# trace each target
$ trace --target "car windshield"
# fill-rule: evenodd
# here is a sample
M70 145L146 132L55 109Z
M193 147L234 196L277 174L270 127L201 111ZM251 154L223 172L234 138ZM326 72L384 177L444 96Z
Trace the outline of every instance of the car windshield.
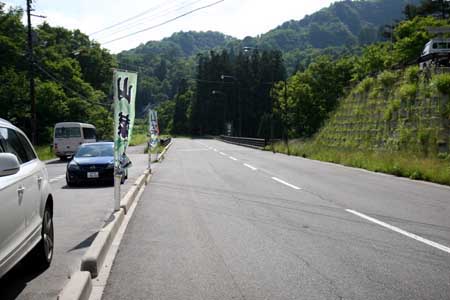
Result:
M110 157L114 156L113 151L113 144L99 144L97 145L93 144L91 145L87 145L81 146L77 153L74 157L106 157L110 156Z

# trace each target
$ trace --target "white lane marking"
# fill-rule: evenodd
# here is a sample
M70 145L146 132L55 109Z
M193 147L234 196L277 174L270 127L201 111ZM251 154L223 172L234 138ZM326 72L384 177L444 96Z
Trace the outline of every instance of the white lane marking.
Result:
M64 178L65 178L65 173L64 175L60 175L56 177L49 180L50 183L52 183L60 180Z
M258 169L248 164L244 163L243 165L249 168L254 171L258 170Z
M415 234L411 233L399 228L378 220L369 216L363 214L356 211L350 209L346 209L346 211L350 213L360 217L367 220L398 233L426 244L430 246L434 247L445 252L450 253L450 248L440 244L424 238Z
M272 179L278 182L294 189L298 190L302 190L301 188L291 184L285 181L275 177L272 177Z
M229 158L234 161L237 161L237 159L231 156Z
M218 152L218 150L216 149L213 150L216 152Z
M226 156L228 155L222 152L219 152L220 155Z

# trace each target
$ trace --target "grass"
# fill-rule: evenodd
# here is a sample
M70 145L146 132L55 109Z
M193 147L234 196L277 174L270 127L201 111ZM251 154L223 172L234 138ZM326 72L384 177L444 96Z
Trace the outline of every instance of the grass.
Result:
M347 166L365 169L371 171L390 174L401 177L405 177L417 180L422 180L441 184L450 185L450 155L443 159L422 157L412 153L381 151L339 150L327 148L310 142L293 142L289 144L289 153L292 155L301 156L317 160L335 163ZM284 143L279 143L274 145L274 151L287 154L288 150ZM270 146L266 150L273 150Z
M53 152L51 147L48 145L44 145L40 146L36 146L34 147L38 155L39 159L43 161L52 159L56 158L56 157Z
M149 141L148 140L147 134L139 133L134 133L132 136L131 140L129 144L131 146L135 146L145 144Z

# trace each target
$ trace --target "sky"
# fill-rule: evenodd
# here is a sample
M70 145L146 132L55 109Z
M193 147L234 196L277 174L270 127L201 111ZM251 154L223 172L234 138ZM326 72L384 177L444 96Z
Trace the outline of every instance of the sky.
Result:
M47 16L46 21L53 26L61 26L71 29L79 29L114 53L133 48L150 40L160 40L171 35L176 32L193 30L198 31L217 31L241 39L247 36L256 36L264 33L289 20L298 20L321 9L328 6L337 0L279 0L275 1L265 0L224 0L211 7L200 10L161 26L156 26L196 9L214 3L220 0L74 0L33 0L34 14ZM0 0L8 5L18 6L25 8L27 0ZM140 30L146 31L114 42L110 41ZM130 20L120 25L98 33L98 31L128 19ZM34 17L32 21L35 25L43 22L43 19ZM149 30L144 30L151 27L156 27Z

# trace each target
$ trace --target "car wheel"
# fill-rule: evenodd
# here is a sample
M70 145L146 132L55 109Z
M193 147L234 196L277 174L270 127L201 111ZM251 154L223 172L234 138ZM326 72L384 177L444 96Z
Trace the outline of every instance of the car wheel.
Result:
M74 182L71 181L67 173L66 174L66 182L67 186L72 187L75 185Z
M35 264L38 269L45 269L49 267L53 257L54 249L54 233L52 213L47 205L44 214L42 224L41 236L41 240L36 246L33 250L35 259L33 260Z

